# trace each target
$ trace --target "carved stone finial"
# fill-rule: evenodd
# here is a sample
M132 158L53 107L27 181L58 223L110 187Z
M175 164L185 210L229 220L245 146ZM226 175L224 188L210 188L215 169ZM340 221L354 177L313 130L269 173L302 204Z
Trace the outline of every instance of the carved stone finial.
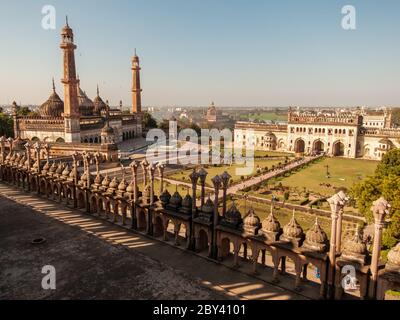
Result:
M385 198L382 197L377 200L373 202L373 206L372 206L371 210L373 213L375 220L378 221L382 222L385 218L388 213L389 215L389 210L391 206Z

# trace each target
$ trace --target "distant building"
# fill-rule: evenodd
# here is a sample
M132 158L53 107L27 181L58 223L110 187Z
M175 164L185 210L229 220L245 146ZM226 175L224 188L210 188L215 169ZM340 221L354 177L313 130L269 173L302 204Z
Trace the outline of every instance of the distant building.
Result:
M220 129L229 128L233 128L234 124L234 121L228 116L223 114L221 110L218 110L215 106L214 102L212 102L205 114L205 120L201 123L201 127L219 128Z
M288 113L288 124L264 124L249 122L236 122L234 136L236 146L245 146L250 143L254 145L256 150L276 150L292 152L303 154L311 154L324 153L331 156L338 156L350 158L361 158L379 160L391 149L400 147L400 130L393 127L391 111L386 109L372 112L363 110L351 111L304 111L298 110L294 111L290 109ZM254 137L245 133L247 129L254 129Z
M99 93L99 89L97 87L97 95L92 101L81 88L79 79L76 72L74 52L76 48L73 31L67 23L61 33L62 41L60 47L63 52L63 71L64 75L62 81L64 88L64 100L57 94L53 79L53 89L48 99L37 110L39 116L31 116L21 117L16 115L17 103L13 104L14 129L15 137L25 140L38 141L53 143L87 143L91 144L116 143L129 139L142 136L142 120L140 74L139 57L135 54L132 60L132 108L131 113L122 113L122 101L116 109L109 106L108 101L104 102Z

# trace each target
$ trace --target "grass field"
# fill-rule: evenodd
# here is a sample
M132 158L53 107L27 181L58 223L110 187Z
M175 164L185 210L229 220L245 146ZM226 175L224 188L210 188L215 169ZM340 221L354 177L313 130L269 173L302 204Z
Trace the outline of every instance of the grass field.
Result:
M278 179L284 186L288 186L293 188L297 187L301 190L305 188L313 192L326 196L332 195L334 186L338 188L343 187L349 189L353 184L362 180L368 176L373 174L379 162L355 159L333 158L326 158L320 162L311 165L307 168L295 173L288 177ZM330 174L330 178L327 177L327 169L327 165ZM332 187L329 187L320 184L330 184Z
M221 166L217 167L209 166L206 170L208 174L206 182L206 185L212 187L212 183L211 179L217 175L219 175L226 171L231 175L234 183L241 180L241 175L236 175L236 169L245 167L241 165L234 164L231 166L227 165L225 166ZM263 169L266 167L270 168L274 165L278 165L280 163L284 163L284 159L254 159L254 167L252 171L252 174L248 176L243 176L247 179L248 177L257 173L257 168ZM167 178L179 181L190 182L189 176L192 172L192 170L184 170L184 171L170 175Z
M295 155L296 154L287 152L279 151L272 151L258 150L254 150L254 157L259 158L263 157L270 158L277 158L294 157ZM234 150L226 148L225 150L230 150L230 151L234 156ZM242 154L242 156L246 156L245 149ZM221 151L221 155L223 155L223 151Z

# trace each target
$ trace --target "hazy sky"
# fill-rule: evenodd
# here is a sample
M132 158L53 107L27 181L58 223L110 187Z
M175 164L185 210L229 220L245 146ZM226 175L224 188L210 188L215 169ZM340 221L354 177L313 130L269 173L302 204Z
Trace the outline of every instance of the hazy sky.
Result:
M400 105L400 1L396 0L268 0L116 0L112 1L100 0L68 1L0 0L0 104L9 104L14 98L18 102L40 104L47 99L51 91L51 78L55 76L57 89L61 97L62 56L59 47L61 30L67 13L75 34L77 70L81 79L81 87L93 99L99 82L102 97L115 106L121 98L127 106L130 102L131 74L130 63L135 47L141 59L143 96L143 105L208 105L212 100L218 105L270 106L367 105ZM344 31L341 26L341 7L348 4L354 5L357 11L357 31ZM41 28L42 8L46 4L54 5L57 11L57 30L46 31Z

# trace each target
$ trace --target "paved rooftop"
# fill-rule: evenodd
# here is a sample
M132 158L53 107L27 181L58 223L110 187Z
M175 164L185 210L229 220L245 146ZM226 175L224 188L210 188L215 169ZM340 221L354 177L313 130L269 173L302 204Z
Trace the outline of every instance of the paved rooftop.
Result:
M304 297L212 262L193 254L111 224L105 221L96 219L81 212L62 207L51 201L0 184L0 299L228 299L304 299ZM41 288L42 275L41 270L44 265L54 265L57 273L57 290L47 291ZM47 243L40 245L32 245L31 240L45 236Z

